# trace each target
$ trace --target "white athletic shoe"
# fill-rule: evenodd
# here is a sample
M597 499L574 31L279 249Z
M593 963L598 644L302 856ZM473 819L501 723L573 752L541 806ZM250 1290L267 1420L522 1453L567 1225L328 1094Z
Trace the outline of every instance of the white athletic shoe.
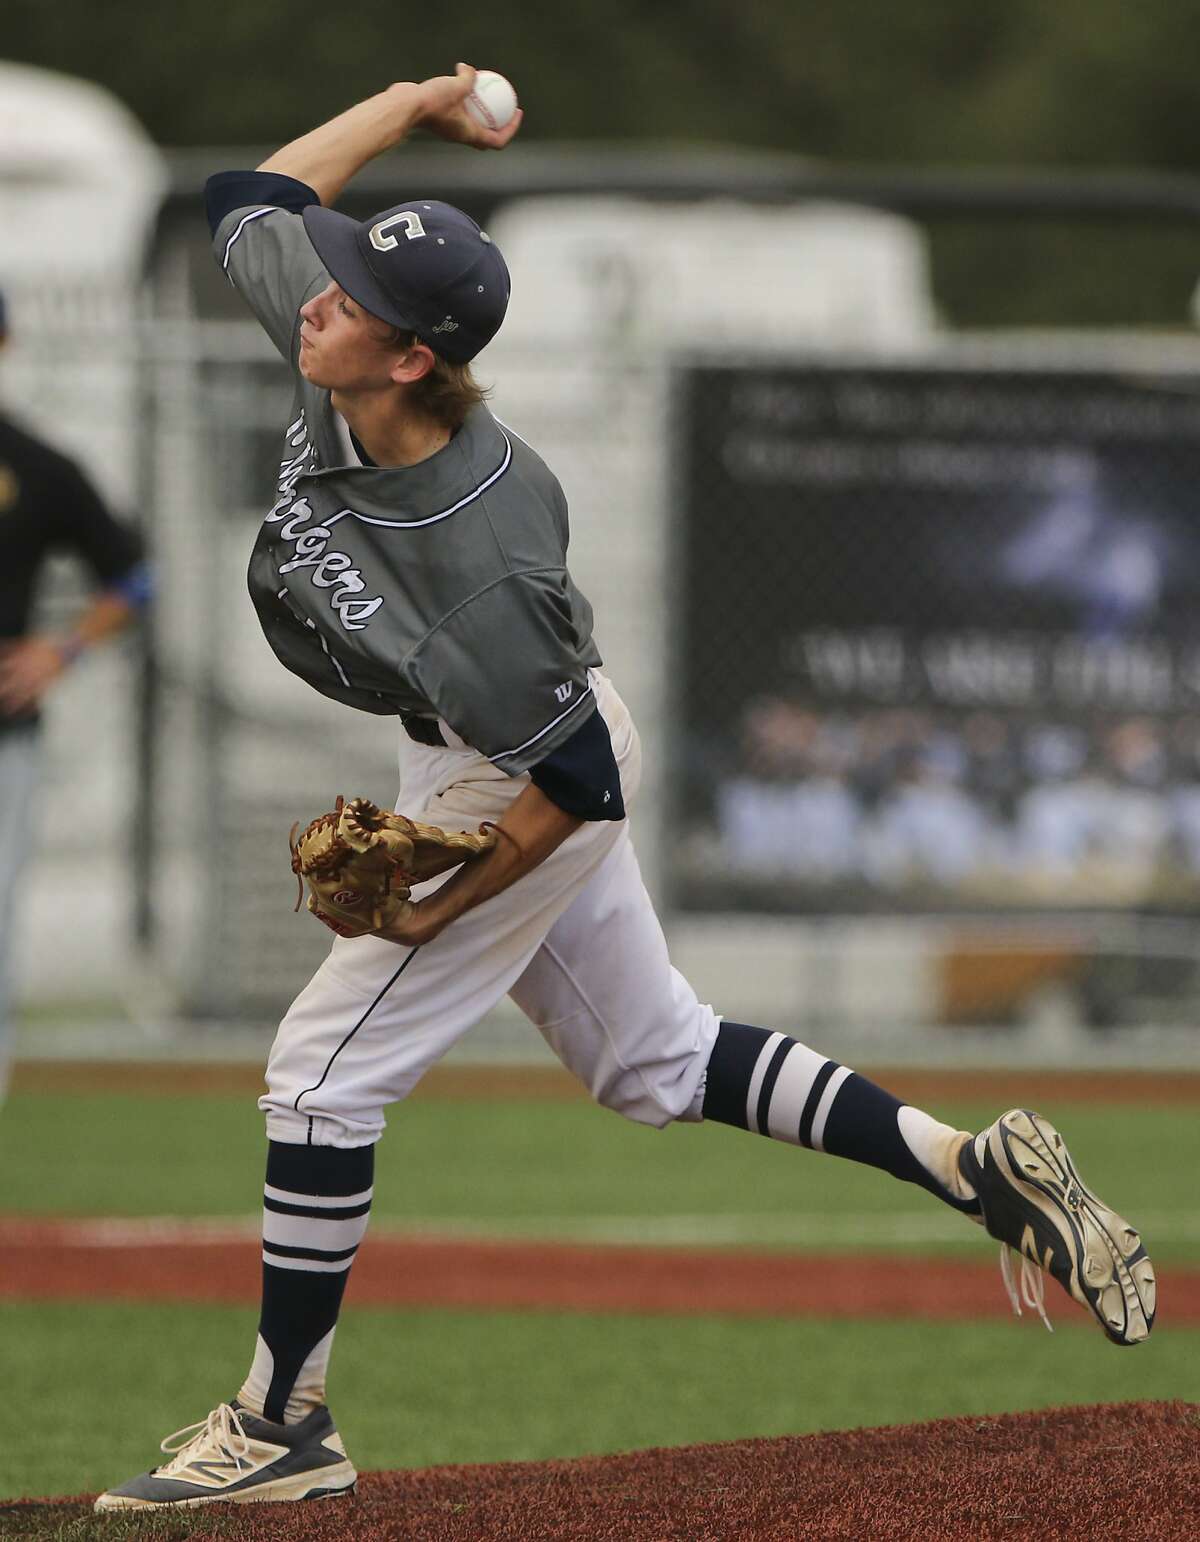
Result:
M1002 1275L1016 1314L1020 1315L1022 1302L1037 1311L1049 1328L1044 1305L1044 1271L1052 1275L1099 1323L1111 1341L1126 1346L1146 1340L1153 1326L1156 1309L1156 1283L1153 1268L1138 1232L1088 1190L1079 1177L1061 1135L1042 1115L1016 1108L1001 1116L980 1138L985 1142L982 1161L977 1157L974 1140L965 1143L959 1157L962 1172L978 1193L987 1231L1004 1245L1001 1255ZM1019 1282L1014 1273L1013 1256L1020 1260Z
M164 1439L160 1447L172 1460L97 1497L95 1511L168 1507L192 1507L215 1502L275 1502L352 1495L357 1477L327 1408L321 1406L296 1425L275 1424L234 1405L221 1404L201 1422Z

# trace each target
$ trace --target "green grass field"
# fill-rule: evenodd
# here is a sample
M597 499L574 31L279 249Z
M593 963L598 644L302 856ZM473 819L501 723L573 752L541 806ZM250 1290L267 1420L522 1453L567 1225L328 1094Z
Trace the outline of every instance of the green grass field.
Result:
M940 1324L374 1310L350 1311L339 1330L331 1399L352 1454L362 1468L546 1457L1086 1402L1194 1396L1200 1331L1166 1329L1133 1352L1110 1347L1055 1290L1053 1338L1036 1321ZM473 1234L864 1250L864 1267L882 1269L894 1250L989 1258L990 1243L920 1191L859 1167L715 1127L640 1130L583 1103L417 1100L397 1112L378 1154L376 1217L385 1222L435 1225ZM0 1406L0 1496L93 1490L153 1463L156 1441L237 1390L253 1343L253 1310L169 1305L4 1303L0 1308L6 1398ZM0 1166L7 1214L252 1216L259 1206L264 1136L251 1098L179 1098L15 1094L0 1117ZM1161 1261L1195 1262L1200 1255L1200 1213L1193 1174L1200 1169L1200 1133L1192 1108L1101 1108L1067 1104L1044 1108L1066 1130L1085 1177L1140 1224ZM997 1109L966 1106L936 1110L968 1128L994 1117Z
M583 1102L462 1102L415 1098L396 1112L378 1151L375 1221L419 1224L463 1234L840 1249L866 1247L961 1255L980 1246L979 1234L914 1186L896 1184L870 1169L713 1125L645 1129ZM0 1116L0 1171L4 1176L2 1211L10 1214L248 1216L260 1210L265 1141L252 1098L205 1096L174 1100L138 1096L21 1094L13 1097ZM1087 1181L1138 1222L1164 1261L1200 1261L1200 1122L1190 1105L1144 1108L1049 1105L1042 1110L1062 1126ZM934 1110L964 1128L979 1128L1000 1110L969 1103Z
M1193 1397L1200 1332L1174 1333L1132 1351L1117 1350L1081 1321L1061 1323L1052 1337L1035 1321L942 1324L532 1314L371 1310L347 1313L339 1330L329 1393L350 1453L361 1470L463 1462L545 1458L1078 1403ZM246 1370L256 1315L246 1308L61 1304L0 1306L8 1374L28 1395L5 1399L0 1421L0 1497L94 1491L154 1464L158 1440L234 1394Z

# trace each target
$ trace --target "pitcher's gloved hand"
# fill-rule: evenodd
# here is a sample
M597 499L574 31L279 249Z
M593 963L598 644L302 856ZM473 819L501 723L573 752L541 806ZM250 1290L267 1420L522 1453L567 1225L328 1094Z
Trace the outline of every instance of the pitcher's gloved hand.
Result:
M297 837L298 823L291 830L292 868L299 880L298 911L307 881L309 889L308 910L333 931L346 938L378 932L403 920L416 909L409 896L413 886L484 854L496 844L495 829L487 828L477 834L445 831L381 809L367 798L356 798L346 804L340 796L333 810L317 817Z

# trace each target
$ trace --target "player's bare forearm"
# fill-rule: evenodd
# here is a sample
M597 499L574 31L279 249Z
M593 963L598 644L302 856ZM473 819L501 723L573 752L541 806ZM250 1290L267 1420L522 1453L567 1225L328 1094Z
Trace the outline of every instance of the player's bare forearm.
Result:
M68 665L84 650L123 631L134 615L134 605L118 591L105 591L94 599L68 632L61 634L34 634L0 646L0 709L6 712L20 712L35 706Z
M405 919L379 935L406 946L427 943L463 914L506 890L550 856L584 821L563 811L533 784L524 789L497 824L498 836L496 846L483 857L458 869L437 891L414 906Z
M354 175L374 158L404 141L420 118L420 87L414 82L400 82L358 104L280 149L257 169L293 177L313 188L323 204L331 204Z
M398 82L281 148L257 169L289 176L310 185L325 206L332 204L352 177L373 159L403 142L414 129L422 126L439 137L481 149L502 149L519 129L521 112L502 130L488 130L469 115L463 105L472 88L476 72L469 65L460 65L453 76L434 77L422 82Z
M96 595L76 621L69 635L68 647L90 647L124 631L132 621L136 607L124 593L111 588Z

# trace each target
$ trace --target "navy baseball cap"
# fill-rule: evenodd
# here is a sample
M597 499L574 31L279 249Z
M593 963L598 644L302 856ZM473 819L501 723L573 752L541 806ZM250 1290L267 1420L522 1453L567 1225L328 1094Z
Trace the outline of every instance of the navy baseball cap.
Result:
M369 313L397 327L415 332L435 353L453 363L467 363L492 339L504 319L510 292L509 272L501 254L484 231L462 211L446 203L418 198L359 222L321 205L310 205L302 211L307 234L320 259L336 283Z

